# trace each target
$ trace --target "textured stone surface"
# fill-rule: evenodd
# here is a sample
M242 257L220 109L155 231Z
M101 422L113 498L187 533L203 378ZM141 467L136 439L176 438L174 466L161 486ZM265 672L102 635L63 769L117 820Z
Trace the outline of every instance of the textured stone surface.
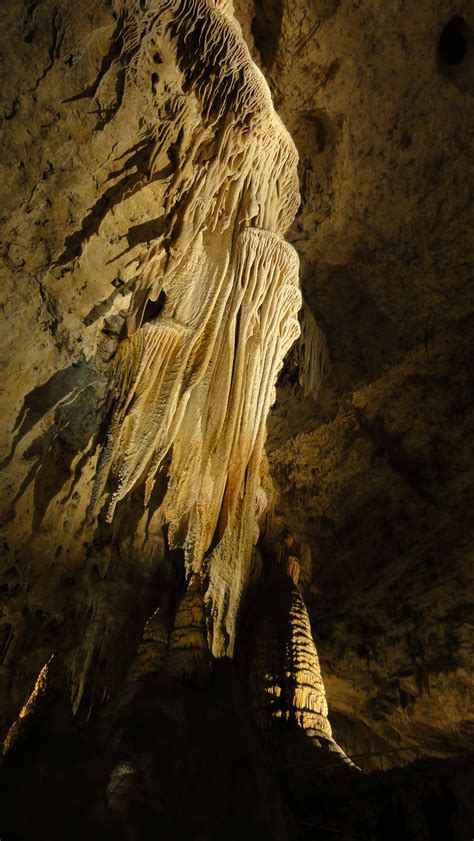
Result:
M311 736L331 738L331 728L327 718L328 712L324 686L306 608L298 585L299 569L298 559L283 546L280 558L266 570L261 583L259 597L255 606L255 625L249 674L254 715L258 724L264 731L288 722L301 728Z
M0 729L9 746L1 771L6 841L95 837L144 841L159 829L163 839L303 838L344 833L386 841L468 840L472 788L468 768L473 747L472 616L473 306L470 253L469 178L473 87L472 12L468 0L383 3L348 0L234 0L235 11L257 70L251 63L228 1L18 2L2 3L0 80L2 90L0 488L1 518ZM297 332L297 251L305 300L300 335L282 370L263 457L266 417L279 367ZM356 774L330 742L326 700L334 737L370 776ZM298 587L279 566L282 539L291 545L290 573L299 565ZM298 154L302 205L290 230L298 201L295 143ZM257 551L258 522L269 502ZM253 729L263 710L264 735Z
M121 677L154 598L164 606L174 660L188 628L191 649L195 648L193 622L187 626L185 580L200 597L203 644L216 656L233 655L238 611L247 588L265 495L261 483L266 419L283 359L299 333L297 314L301 302L296 251L282 238L299 205L296 148L274 109L265 79L253 62L227 4L170 0L161 4L120 3L89 14L88 6L19 6L4 11L6 25L22 43L18 57L10 50L10 62L17 67L15 109L5 119L5 170L4 269L6 278L3 413L2 498L8 598L3 625L5 635L4 676L12 707L3 710L7 722L21 707L51 650L61 652L70 674L73 710L103 700ZM35 45L40 66L46 42L47 66L36 76L27 52ZM131 612L136 611L129 648L121 646ZM170 568L177 568L170 595L163 594ZM41 126L47 101L55 111L55 119ZM20 122L26 135L20 139L11 120ZM169 605L170 598L181 602L175 617ZM21 308L16 289L21 288L28 305ZM48 628L41 636L37 619Z
M301 2L275 3L236 3L244 32L269 81L276 106L295 141L300 155L301 208L289 237L300 254L302 284L306 302L325 335L331 367L316 403L300 392L294 357L288 362L269 425L268 451L272 478L280 492L270 541L275 547L285 527L311 552L303 589L313 623L331 709L342 714L335 718L335 733L350 753L419 743L426 750L456 751L472 745L472 567L473 523L468 501L472 496L474 343L470 187L467 174L472 168L474 57L469 37L462 61L450 65L439 45L443 29L455 14L469 23L473 14L469 3L421 2L415 9L404 3ZM386 757L388 763L414 756L411 752Z

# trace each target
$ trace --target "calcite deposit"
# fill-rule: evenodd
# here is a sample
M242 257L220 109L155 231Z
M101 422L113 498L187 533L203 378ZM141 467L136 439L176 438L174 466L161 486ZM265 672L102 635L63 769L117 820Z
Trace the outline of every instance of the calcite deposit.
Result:
M0 438L0 793L0 841L102 838L116 841L350 838L402 841L467 841L472 838L473 659L472 600L473 315L470 182L474 71L470 0L384 3L374 0L14 0L0 4L1 145L0 214L1 337Z
M95 572L98 589L80 583L72 598L71 615L82 614L83 634L68 642L74 710L78 709L109 635L120 637L113 614L109 569L119 559L138 566L138 577L159 574L167 551L184 550L174 563L183 565L186 580L200 581L208 645L216 657L233 653L237 613L248 583L259 520L267 502L260 482L268 410L275 398L275 381L286 354L298 335L300 300L297 253L282 237L298 208L297 151L272 105L269 89L227 7L211 2L168 2L99 12L90 35L71 53L69 81L61 74L56 97L70 118L57 117L52 148L62 155L64 131L81 131L81 162L71 153L79 138L69 133L71 185L83 176L84 183L64 195L54 177L34 203L38 215L54 202L69 205L69 225L36 234L51 256L38 268L22 257L13 276L9 271L11 320L15 329L16 284L39 285L39 301L56 320L44 323L41 342L29 337L32 359L48 348L48 361L33 367L35 381L21 397L21 360L10 355L4 394L10 415L4 466L5 539L13 555L44 570L45 557L50 558L50 576L62 579ZM52 11L56 41L65 51L88 12ZM22 622L15 613L24 607L20 594L12 600L8 660L19 662ZM5 243L10 255L13 225L27 227L21 215L34 213L32 203L18 203L6 224ZM25 82L25 108L42 109ZM90 309L71 300L72 288L95 304ZM13 708L24 692L12 675ZM45 9L31 10L37 26L47 22ZM11 413L17 399L24 401L16 419ZM27 668L34 672L39 665L39 651ZM91 206L91 194L101 183L102 190ZM62 168L55 158L50 171ZM167 615L170 634L175 619Z

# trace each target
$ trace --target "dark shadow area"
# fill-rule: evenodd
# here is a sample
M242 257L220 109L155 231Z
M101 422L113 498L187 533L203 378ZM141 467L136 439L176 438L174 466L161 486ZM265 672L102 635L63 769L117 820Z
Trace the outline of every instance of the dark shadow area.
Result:
M287 841L281 804L242 706L236 674L230 663L216 663L209 687L203 691L160 676L151 676L127 687L82 730L67 712L63 694L39 710L37 719L15 746L0 770L3 841L83 840L88 837L119 841L138 841L156 837L163 841L243 841ZM28 810L19 806L28 802Z
M128 245L130 249L145 242L150 242L163 234L164 228L164 217L159 217L130 227L127 234Z
M441 33L438 46L440 61L442 66L452 67L461 63L464 59L466 55L468 47L468 28L466 23L459 15L454 15L448 23L444 27Z
M55 265L64 266L80 255L84 245L92 235L97 233L107 213L123 200L125 194L133 195L148 178L155 144L154 138L146 138L127 151L129 156L121 169L108 175L108 181L123 176L118 182L104 191L83 219L80 227L66 238L63 252L58 258Z
M266 70L271 70L277 54L283 16L284 6L282 0L255 0L255 15L252 22L252 34L254 38L255 44L260 54L264 66Z
M126 284L117 277L113 283L115 290L105 299L93 307L84 318L84 325L89 326L110 311L118 295L125 295L128 290L128 284Z
M474 85L474 59L471 46L472 38L471 26L461 16L456 14L446 23L441 32L438 43L438 59L439 69L443 76L462 91L472 93Z
M0 470L5 468L10 462L14 455L19 442L28 434L39 421L46 414L53 408L64 401L69 397L73 399L80 389L88 386L92 381L93 373L85 361L74 363L67 368L56 372L43 384L34 388L25 396L22 407L17 417L14 428L15 436L9 456L0 463Z
M48 506L71 476L71 465L78 452L84 453L75 469L73 485L69 493L69 497L85 463L98 445L98 431L100 427L100 416L103 407L97 377L86 361L76 363L52 375L47 382L28 393L15 423L15 435L9 455L0 466L3 470L12 460L21 440L55 407L54 418L50 426L32 441L23 454L23 459L33 463L11 503L11 511L30 485L34 481L34 501L33 530L38 529Z
M154 836L163 841L243 841L298 841L342 839L364 841L470 841L473 786L470 755L456 759L425 759L389 772L365 775L336 763L326 748L314 744L300 729L281 726L264 749L247 712L243 682L231 661L216 662L207 687L198 689L158 674L146 676L136 683L124 684L120 692L85 724L72 717L68 703L65 677L57 674L33 715L20 730L15 743L0 768L2 838L6 841L82 841L87 837L113 841L147 841Z
M155 321L163 310L166 300L166 293L162 290L156 300L148 299L144 309L141 321L141 325Z

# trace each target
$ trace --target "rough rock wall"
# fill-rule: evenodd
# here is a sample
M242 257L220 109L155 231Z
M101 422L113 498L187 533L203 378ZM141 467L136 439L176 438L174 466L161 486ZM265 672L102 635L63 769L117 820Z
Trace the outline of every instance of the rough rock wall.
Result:
M269 543L275 548L284 529L289 527L305 558L301 578L324 671L336 738L352 753L378 753L417 744L423 750L452 752L472 747L472 522L468 501L472 497L473 413L473 315L470 182L473 118L474 69L472 4L465 2L384 3L243 0L235 5L246 37L268 80L278 109L300 153L301 208L288 237L300 254L303 295L324 336L331 365L316 403L303 395L294 357L286 367L270 419L268 449L272 478L280 493ZM415 757L416 750L375 757L375 766Z

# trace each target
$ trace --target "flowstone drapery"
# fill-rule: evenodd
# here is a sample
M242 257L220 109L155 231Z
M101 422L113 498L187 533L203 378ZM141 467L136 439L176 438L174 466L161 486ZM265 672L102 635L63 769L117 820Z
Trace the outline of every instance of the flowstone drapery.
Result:
M162 670L204 681L212 657L233 656L240 610L252 576L259 522L269 502L264 488L267 468L264 453L267 414L275 398L275 382L285 356L301 331L298 316L301 305L296 251L282 238L298 207L297 153L292 141L275 112L265 80L252 61L228 5L205 0L169 0L142 20L143 32L134 66L139 66L141 52L160 33L159 71L169 102L154 159L163 163L165 151L172 164L164 200L163 231L141 266L110 377L110 427L97 472L93 502L109 523L132 491L141 486L148 519L166 531L168 550L183 549L186 584L173 617L158 609L147 627L130 678ZM277 661L286 656L290 637L291 663L271 664L280 705L278 716L328 741L331 737L325 694L307 612L299 588L289 591L283 561L277 577L284 589L270 589L276 599L291 597L286 609L272 614L279 630L274 639ZM302 370L307 389L316 393L326 366L325 349L309 310L303 316ZM263 692L263 719L270 689L265 674L257 674L266 657L257 651L254 672L254 708L260 725L259 696ZM290 674L291 691L282 691L281 676Z
M299 202L296 149L273 108L266 82L251 60L235 21L228 14L228 6L202 0L166 2L144 19L142 45L156 33L161 33L159 74L169 81L170 113L157 142L156 161L163 157L172 136L174 164L165 199L164 232L142 265L126 324L126 332L114 359L110 385L112 418L97 477L93 501L100 507L106 490L105 517L111 522L116 508L135 487L145 484L145 505L149 505L158 476L166 484L155 518L166 527L170 548L184 548L187 577L201 576L210 648L214 656L232 655L239 604L250 574L252 548L258 536L258 519L266 505L260 477L267 414L275 396L274 385L285 355L299 334L298 313L301 304L296 251L281 237L293 218ZM157 302L151 318L146 317L148 301Z

